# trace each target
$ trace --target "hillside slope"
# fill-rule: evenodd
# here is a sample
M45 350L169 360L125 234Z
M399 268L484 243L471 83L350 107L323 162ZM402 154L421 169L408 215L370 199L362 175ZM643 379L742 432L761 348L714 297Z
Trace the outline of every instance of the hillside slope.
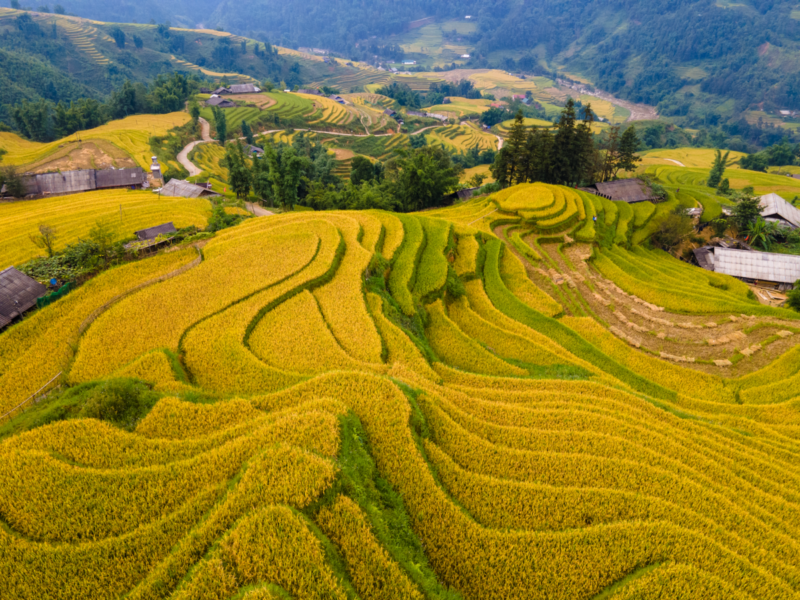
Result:
M600 88L636 102L660 104L660 114L682 116L712 110L723 118L765 101L772 108L800 109L800 64L794 58L800 46L800 22L795 2L788 0L750 0L738 3L706 0L677 0L666 5L636 0L612 0L608 2L547 0L533 3L508 0L431 2L424 0L400 3L380 0L366 4L352 0L337 0L316 4L297 0L204 1L189 20L290 46L314 46L360 55L367 45L370 53L381 54L380 45L397 43L393 35L405 32L410 22L427 16L443 20L473 15L479 27L459 37L459 44L474 48L475 66L484 66L479 57L489 58L491 64L546 72L563 71L586 77ZM117 19L94 0L68 0L64 6L78 14ZM186 8L179 2L174 9L174 22L186 22ZM153 14L163 14L166 8L158 7ZM377 35L379 44L370 39Z
M119 266L0 334L0 416L55 376L73 388L33 407L0 430L0 597L23 600L272 598L497 600L530 597L570 600L660 598L744 599L797 600L800 569L798 444L800 377L800 314L759 305L739 280L702 270L636 244L648 221L638 210L564 187L533 184L426 213L400 215L376 211L300 212L250 219L205 241L201 252L190 246ZM148 194L161 219L171 210L202 219L202 201L166 202ZM10 219L36 223L46 199L17 204ZM681 196L659 206L668 209L694 200ZM616 232L619 245L602 242L609 228Z

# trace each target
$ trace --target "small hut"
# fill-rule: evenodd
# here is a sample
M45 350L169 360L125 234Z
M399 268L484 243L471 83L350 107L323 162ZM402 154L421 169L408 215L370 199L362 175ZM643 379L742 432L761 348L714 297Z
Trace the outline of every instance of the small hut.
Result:
M46 287L13 267L0 271L0 330L8 325L16 318L20 316L35 306L37 299L43 296L48 292Z
M657 202L662 200L653 193L651 189L644 181L634 178L607 182L597 183L587 190L607 199L614 201L623 201L631 204L646 201Z
M166 196L193 198L217 196L218 194L206 188L183 180L171 179L161 190L161 195Z

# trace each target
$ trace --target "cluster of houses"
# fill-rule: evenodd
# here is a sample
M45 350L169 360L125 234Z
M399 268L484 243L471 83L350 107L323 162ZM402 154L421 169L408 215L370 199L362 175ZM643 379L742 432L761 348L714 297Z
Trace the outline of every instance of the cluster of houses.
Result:
M704 269L733 276L748 282L773 284L780 292L792 289L796 281L800 280L800 256L783 254L753 251L747 244L730 240L720 240L693 251L696 263ZM776 194L768 194L761 197L761 215L767 222L774 222L790 229L800 229L800 210L795 207Z
M206 88L200 89L201 93L208 93L212 96L204 103L208 106L222 108L232 108L237 105L229 99L222 97L227 95L248 94L260 93L263 90L254 84L236 84L226 87L220 87L212 91Z

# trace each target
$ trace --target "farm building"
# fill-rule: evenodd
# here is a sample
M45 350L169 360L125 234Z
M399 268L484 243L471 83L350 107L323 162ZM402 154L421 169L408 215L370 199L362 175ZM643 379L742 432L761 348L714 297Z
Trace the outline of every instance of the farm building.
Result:
M230 94L232 93L230 88L224 87L219 87L212 92L212 95L217 95Z
M391 118L392 118L396 117L397 113L397 112L391 109L388 109L384 110L384 114L385 114Z
M781 197L774 193L770 193L760 198L761 202L761 215L767 221L772 222L776 222L783 226L793 229L800 227L800 210L786 201Z
M731 248L707 246L694 251L696 257L700 266L708 270L733 276L748 281L768 282L778 284L784 289L790 289L796 281L800 280L800 256L742 250Z
M48 292L46 287L13 267L0 271L0 330L8 325L16 318L35 306L37 299L43 296Z
M104 189L128 187L136 188L140 188L144 186L147 180L146 175L143 169L137 167L135 168L111 169L99 170L95 172L96 189Z
M252 145L248 145L247 148L248 152L252 155L262 156L264 154L264 150L262 148Z
M177 230L172 222L134 232L139 241L146 241L156 239L158 236L166 234L176 233Z
M297 93L309 95L322 95L319 90L315 89L299 89Z
M329 98L330 99L340 104L344 105L347 103L346 102L341 96L337 95L330 95Z
M192 198L216 196L219 195L207 188L182 180L172 179L161 189L161 195L167 196Z
M120 188L124 187L141 188L147 181L144 171L139 167L126 169L83 170L27 175L21 177L27 195L42 196L51 196L85 192L100 189ZM0 191L4 196L6 192L5 185Z
M232 108L236 106L236 104L230 100L219 96L213 96L205 102L206 106L216 107L221 108Z
M140 251L150 249L154 249L161 244L168 243L177 231L173 223L169 222L164 224L135 232L137 240L124 245L126 249Z
M245 94L260 93L261 89L253 84L237 84L230 86L229 91L230 94Z
M629 203L635 203L649 201L660 201L659 197L654 195L651 190L644 182L639 179L627 179L602 183L597 183L586 190L604 198L615 201L623 201Z

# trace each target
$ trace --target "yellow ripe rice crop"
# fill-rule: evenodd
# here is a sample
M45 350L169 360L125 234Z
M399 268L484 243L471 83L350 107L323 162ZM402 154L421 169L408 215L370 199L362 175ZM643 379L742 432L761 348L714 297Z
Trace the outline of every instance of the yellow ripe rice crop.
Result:
M174 600L201 598L415 598L459 596L465 600L633 598L797 598L800 587L800 412L800 328L796 314L753 302L745 283L689 265L638 244L669 203L630 209L565 187L529 184L413 215L368 211L294 211L241 222L190 248L147 256L89 279L70 294L0 331L0 412L21 402L61 369L63 386L0 429L0 598ZM283 109L307 110L311 101L288 94ZM658 351L699 355L694 363L659 358ZM758 346L726 365L708 360ZM628 249L609 240L619 233Z
M366 600L419 599L423 597L407 577L401 571L371 532L364 515L353 501L345 497L339 497L331 508L323 509L317 519L322 529L332 538L343 553L350 573L357 590Z
M184 125L191 119L184 111L159 115L137 115L110 122L97 128L77 133L57 141L48 143L31 142L9 132L0 133L0 148L8 152L3 157L4 163L20 166L34 163L55 152L63 144L80 140L86 141L96 139L104 140L112 143L130 156L144 169L148 169L151 162L151 153L149 139L154 136L163 136L171 129Z
M210 202L205 199L174 198L162 197L147 191L125 191L113 190L92 192L21 202L15 202L0 205L0 269L26 261L44 253L31 241L30 236L38 234L38 225L47 225L56 228L56 249L89 237L89 233L99 220L112 228L118 239L133 238L135 231L172 221L176 228L192 226L205 227L211 211Z
M338 369L347 370L371 370L380 369L379 365L368 365L351 358L342 348L326 325L313 294L305 291L290 299L266 315L255 328L249 340L250 349L267 364L299 373L312 374Z
M3 414L35 392L67 367L80 333L81 326L92 313L114 299L138 287L189 265L197 256L196 250L191 248L180 252L165 254L146 261L136 262L108 271L58 302L47 307L4 333L0 338L0 410Z
M249 246L227 242L224 238L216 238L204 248L204 261L191 272L125 299L97 320L82 339L80 349L70 376L72 381L88 381L111 373L143 353L158 348L178 349L178 342L186 328L218 310L301 269L311 261L317 250L319 239L312 230L307 233L297 233L289 225L283 232L253 240ZM223 277L229 280L213 298L203 292L210 277L221 282ZM103 349L108 335L129 339L131 343ZM281 248L284 260L278 261L264 260L268 256L272 255Z

